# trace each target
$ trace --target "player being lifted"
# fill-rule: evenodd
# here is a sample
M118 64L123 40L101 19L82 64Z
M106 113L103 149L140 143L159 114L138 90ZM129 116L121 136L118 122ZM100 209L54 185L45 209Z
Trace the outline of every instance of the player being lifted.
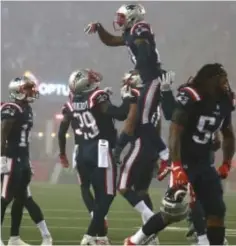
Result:
M223 192L220 177L222 176L226 177L230 169L232 160L235 150L235 138L231 120L231 113L233 109L232 96L228 82L227 74L222 64L207 64L202 67L192 81L191 86L183 87L177 95L177 106L172 117L172 123L170 127L170 136L169 140L172 163L172 168L173 182L174 186L185 185L189 180L197 197L202 205L206 218L207 235L210 245L223 245L225 236L225 227L224 223L225 213L225 204L223 198ZM147 224L134 235L126 240L126 244L131 245L138 244L147 236L160 231L165 228L168 223L165 220L165 214L158 213L150 219ZM223 162L217 173L212 161L212 138L215 132L220 129L223 137L223 142L222 146L223 154Z
M106 229L104 225L104 219L114 198L116 191L116 165L113 163L111 151L115 144L117 134L112 117L104 113L104 109L109 102L109 95L103 90L99 89L99 85L102 80L102 76L98 73L89 69L80 69L72 73L69 79L69 86L74 95L72 101L67 105L71 112L71 125L75 133L79 138L79 145L77 155L77 168L81 176L85 176L91 182L95 196L95 205L93 209L93 217L86 233L81 241L81 245L109 244Z
M29 137L30 131L33 125L33 113L30 104L38 97L38 93L36 89L36 85L35 81L25 76L12 80L9 85L9 92L11 101L3 104L1 107L1 178L2 185L1 200L1 224L3 222L6 209L9 203L13 200L13 203L11 213L11 227L10 238L8 244L11 245L27 245L19 238L19 232L24 206L28 209L29 214L39 229L43 238L43 242L42 245L52 245L52 240L43 217L42 211L32 198L29 188L29 184L31 179L32 173L30 164L29 141Z

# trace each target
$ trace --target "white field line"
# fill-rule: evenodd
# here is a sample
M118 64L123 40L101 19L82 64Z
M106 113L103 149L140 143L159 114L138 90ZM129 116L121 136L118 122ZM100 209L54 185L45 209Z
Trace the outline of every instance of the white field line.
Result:
M83 230L84 232L85 228L86 227L68 226L50 226L49 229L52 230L79 230L77 231ZM171 231L185 232L189 229L186 227L168 227L164 230ZM226 234L227 236L231 236L236 237L236 230L234 229L226 229ZM109 226L109 230L112 231L126 231L129 229L122 227L124 228L110 228ZM34 226L24 226L20 227L23 228L31 230L35 230L37 228ZM10 228L10 226L3 226L3 228ZM138 229L141 227L134 227L134 229Z

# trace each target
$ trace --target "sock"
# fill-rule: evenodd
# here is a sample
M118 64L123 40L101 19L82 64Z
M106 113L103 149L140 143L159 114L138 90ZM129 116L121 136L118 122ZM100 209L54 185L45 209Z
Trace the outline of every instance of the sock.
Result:
M6 209L9 203L2 197L1 198L1 223L2 225L4 220Z
M10 236L10 240L14 241L20 239L20 236Z
M210 245L209 241L206 234L196 237L198 238L198 245Z
M147 236L145 235L141 227L133 236L132 235L130 239L132 243L137 244L139 245Z
M143 199L145 203L149 208L149 209L153 211L153 206L151 198L149 194L145 194L143 197Z
M159 211L158 213L151 217L148 221L143 227L143 233L148 236L153 235L151 234L156 234L160 231L164 229L167 225L164 221L161 213Z
M20 235L19 234L20 225L22 220L24 205L23 201L16 199L15 199L12 206L11 211L11 230L10 235L11 237L16 236Z
M194 227L196 232L198 236L205 235L206 233L206 224L205 217L204 219L205 214L202 207L201 203L198 201L196 201L193 205L191 211L191 216Z
M207 230L207 236L210 243L210 245L222 245L224 244L225 232L225 227L208 227Z
M45 220L42 221L37 224L37 226L40 232L42 237L44 238L45 237L51 236L46 224Z
M86 207L90 214L94 209L95 203L94 198L91 191L90 190L86 185L86 187L82 185L81 186L81 193L84 203Z
M141 215L144 225L154 214L144 202L145 201L141 201L134 207L140 214L141 212Z
M29 197L26 202L25 205L26 209L27 209L29 214L31 218L34 222L36 224L37 224L42 221L44 220L42 212L40 208L36 202L31 198L33 197Z

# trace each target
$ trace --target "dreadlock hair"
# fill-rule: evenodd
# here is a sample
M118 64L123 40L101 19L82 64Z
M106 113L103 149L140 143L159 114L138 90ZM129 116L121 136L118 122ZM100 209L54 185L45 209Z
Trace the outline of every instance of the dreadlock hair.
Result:
M207 64L202 67L197 73L195 77L194 77L192 81L192 85L197 89L201 90L207 82L209 80L214 77L219 76L226 75L227 77L227 73L223 67L222 64L216 63L212 64Z

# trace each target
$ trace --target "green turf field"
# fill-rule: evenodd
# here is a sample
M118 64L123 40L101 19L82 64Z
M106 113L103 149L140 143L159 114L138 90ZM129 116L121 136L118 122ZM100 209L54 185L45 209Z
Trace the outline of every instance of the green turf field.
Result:
M54 245L78 245L87 227L89 221L89 217L80 196L79 186L75 185L39 185L32 185L32 192L36 201L39 203L43 211L54 240ZM109 237L111 240L112 244L123 244L123 239L132 234L142 224L138 213L133 211L126 201L122 197L118 195L115 200L108 216L109 222ZM184 237L186 230L186 223L178 223L166 229L164 232L160 233L160 240L161 244L189 244ZM227 214L227 237L230 244L236 244L236 217L235 208L236 196L234 197L226 197L227 205L228 209ZM25 213L21 232L22 238L28 243L34 245L41 244L40 235L27 213ZM10 215L8 210L2 232L2 238L5 243L8 238L10 221ZM157 209L160 202L161 192L154 188L151 191L153 201Z

